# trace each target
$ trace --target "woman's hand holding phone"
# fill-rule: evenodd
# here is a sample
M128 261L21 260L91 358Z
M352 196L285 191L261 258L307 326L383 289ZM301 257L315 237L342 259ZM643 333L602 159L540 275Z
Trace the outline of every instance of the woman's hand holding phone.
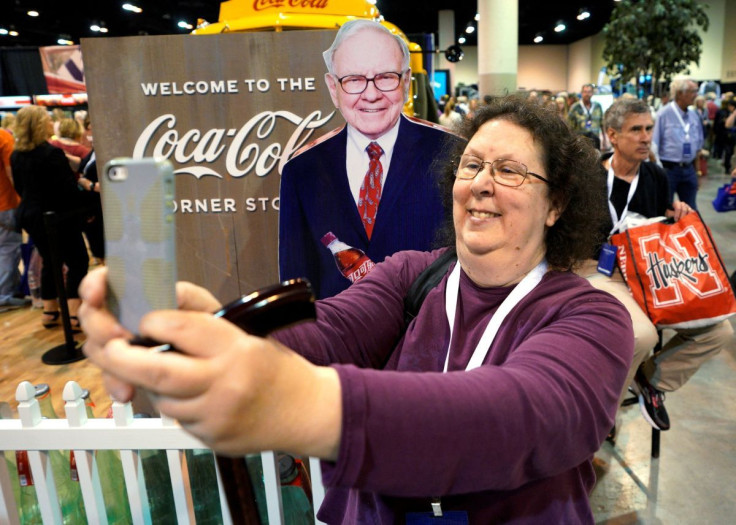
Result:
M190 283L179 283L176 290L181 310L155 311L145 315L140 325L140 335L170 343L182 352L157 353L128 343L128 334L104 308L105 272L104 268L88 274L80 290L84 303L80 313L83 327L90 337L84 353L103 370L107 389L119 401L132 399L135 387L141 387L155 394L155 406L163 413L178 420L182 426L217 451L235 455L275 448L334 460L339 447L341 422L341 399L339 377L333 368L316 366L272 339L252 336L230 322L212 315L219 305L209 292Z
M131 400L135 390L132 382L121 381L113 373L105 371L105 367L98 362L106 351L109 342L120 339L126 347L133 335L121 325L106 307L107 279L107 268L102 267L90 272L81 283L80 294L83 300L79 313L80 319L87 337L83 350L90 360L102 368L106 388L117 401L126 402ZM212 294L203 288L187 282L178 282L176 286L177 303L180 309L210 313L220 308L220 303Z

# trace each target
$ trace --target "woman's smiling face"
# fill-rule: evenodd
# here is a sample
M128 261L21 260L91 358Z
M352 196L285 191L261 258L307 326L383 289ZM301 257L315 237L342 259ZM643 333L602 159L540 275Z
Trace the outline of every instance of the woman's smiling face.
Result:
M531 261L539 261L545 256L545 229L552 226L559 216L549 200L547 183L529 175L519 187L509 187L498 184L492 179L490 165L486 164L481 172L472 180L456 179L453 188L453 218L459 259L480 258L488 264L526 266ZM484 123L470 140L464 152L489 162L499 159L513 160L524 164L530 172L546 177L546 172L543 153L530 132L509 120L496 119Z

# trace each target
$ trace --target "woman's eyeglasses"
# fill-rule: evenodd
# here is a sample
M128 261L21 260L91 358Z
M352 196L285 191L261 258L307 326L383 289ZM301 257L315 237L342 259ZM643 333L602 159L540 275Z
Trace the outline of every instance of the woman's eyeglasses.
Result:
M490 166L491 176L496 183L510 187L519 187L529 175L550 184L549 180L537 174L530 172L525 165L519 162L507 159L497 159L493 161L485 161L475 156L466 154L461 156L455 175L456 178L464 180L471 180L481 173L486 165Z

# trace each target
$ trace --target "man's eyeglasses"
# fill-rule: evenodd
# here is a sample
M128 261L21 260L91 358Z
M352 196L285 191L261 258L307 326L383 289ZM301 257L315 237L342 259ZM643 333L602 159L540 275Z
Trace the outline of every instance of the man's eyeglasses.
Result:
M349 94L361 94L366 90L369 82L373 82L377 90L384 92L389 92L398 88L402 77L404 73L392 72L380 73L371 78L361 75L349 75L342 77L336 77L339 83L344 91Z
M496 183L510 187L519 187L529 175L550 184L549 180L537 174L530 172L524 164L516 161L505 159L497 159L493 161L485 161L475 156L466 154L461 156L455 176L456 178L464 180L473 180L484 168L486 164L490 166L491 176Z

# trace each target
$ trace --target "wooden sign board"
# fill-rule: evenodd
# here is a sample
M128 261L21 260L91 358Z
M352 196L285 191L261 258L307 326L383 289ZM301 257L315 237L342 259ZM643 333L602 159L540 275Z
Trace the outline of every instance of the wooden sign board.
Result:
M341 115L333 107L324 80L325 67L321 54L333 42L335 31L267 32L84 39L82 45L93 133L99 174L106 162L115 157L165 157L173 163L176 175L176 202L178 277L207 287L222 301L229 301L256 288L278 281L277 248L280 173L284 163L302 146L343 123Z

